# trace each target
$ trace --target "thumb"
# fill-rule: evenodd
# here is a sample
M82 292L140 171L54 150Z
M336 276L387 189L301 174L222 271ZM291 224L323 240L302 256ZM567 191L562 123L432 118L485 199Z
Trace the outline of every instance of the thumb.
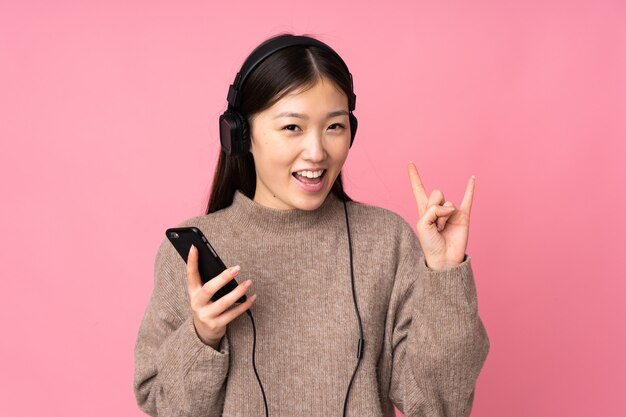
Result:
M196 247L192 244L189 251L188 256L186 267L187 280L188 286L188 291L191 299L191 295L200 288L202 287L202 283L198 269L198 252Z
M446 207L439 205L431 205L426 211L422 217L421 217L420 221L427 230L437 229L437 221L439 218L447 216L455 210L454 207Z

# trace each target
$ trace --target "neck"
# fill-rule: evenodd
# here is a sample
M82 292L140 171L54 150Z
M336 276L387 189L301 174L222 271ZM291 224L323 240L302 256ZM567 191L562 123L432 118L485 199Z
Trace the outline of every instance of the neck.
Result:
M330 191L321 206L313 210L302 210L297 208L289 209L279 209L267 207L256 202L245 195L240 190L236 190L234 196L232 205L228 209L232 210L240 225L245 229L249 228L260 229L265 232L273 232L281 234L287 234L303 232L310 232L314 229L333 224L339 215L343 216L343 202Z

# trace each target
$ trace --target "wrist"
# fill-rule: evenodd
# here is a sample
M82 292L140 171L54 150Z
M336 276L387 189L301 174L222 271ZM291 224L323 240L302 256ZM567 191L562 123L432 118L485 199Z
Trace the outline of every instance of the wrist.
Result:
M211 347L216 350L219 350L219 348L221 341L223 337L216 340L206 339L202 337L199 333L195 324L195 319L194 321L194 329L197 337L198 337L200 341L206 345Z

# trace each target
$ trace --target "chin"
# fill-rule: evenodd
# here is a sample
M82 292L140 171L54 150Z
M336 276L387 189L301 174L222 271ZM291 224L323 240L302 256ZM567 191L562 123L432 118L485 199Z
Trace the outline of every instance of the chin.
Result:
M320 192L318 195L313 196L309 195L310 196L304 196L297 198L293 205L301 210L308 210L306 211L314 210L320 207L323 203L329 192L323 193Z

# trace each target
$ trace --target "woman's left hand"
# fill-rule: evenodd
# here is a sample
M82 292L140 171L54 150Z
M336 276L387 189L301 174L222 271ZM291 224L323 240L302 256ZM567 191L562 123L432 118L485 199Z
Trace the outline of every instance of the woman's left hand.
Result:
M463 262L468 241L470 213L475 183L474 176L470 177L461 206L457 209L453 203L446 200L442 191L438 189L433 190L428 197L416 167L412 161L408 165L408 171L411 184L417 204L419 215L416 228L416 232L424 254L427 266L434 270L442 270L451 268Z

